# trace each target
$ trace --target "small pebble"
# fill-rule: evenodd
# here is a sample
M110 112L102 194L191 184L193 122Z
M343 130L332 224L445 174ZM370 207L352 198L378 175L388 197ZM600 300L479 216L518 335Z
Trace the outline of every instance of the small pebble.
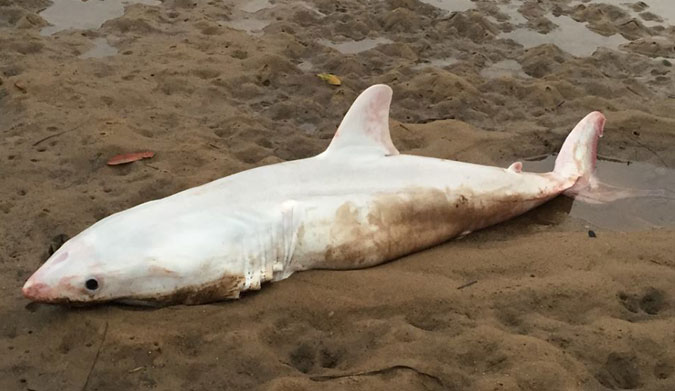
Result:
M591 238L595 238L597 237L595 232L593 230L589 230L588 232L588 236Z

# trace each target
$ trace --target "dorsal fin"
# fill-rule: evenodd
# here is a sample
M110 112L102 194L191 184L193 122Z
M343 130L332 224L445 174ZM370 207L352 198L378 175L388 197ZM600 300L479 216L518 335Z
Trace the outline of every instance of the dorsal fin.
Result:
M521 173L522 171L523 166L522 162L518 161L513 163L506 169L509 171L516 173Z
M327 156L347 151L357 153L361 155L368 154L387 156L400 154L392 142L389 130L389 111L392 95L392 89L386 85L378 84L370 87L361 93L354 102L343 119L335 135L327 149L322 155Z

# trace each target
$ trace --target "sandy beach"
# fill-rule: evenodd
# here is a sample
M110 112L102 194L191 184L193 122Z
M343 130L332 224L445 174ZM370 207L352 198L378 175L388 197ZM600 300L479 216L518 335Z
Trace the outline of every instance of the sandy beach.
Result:
M621 1L615 0L385 0L132 1L18 0L0 0L0 351L0 389L5 390L464 390L675 390L675 5L668 0ZM608 205L587 205L562 197L511 221L364 271L306 271L230 302L152 309L115 305L75 308L30 303L21 294L21 285L63 241L112 213L253 167L312 156L325 150L341 119L359 92L375 83L386 83L394 89L390 126L394 144L404 153L506 167L520 159L529 170L548 171L567 133L587 113L600 109L608 119L599 148L599 178L616 185L664 191L669 197L622 200ZM153 150L155 157L118 167L105 165L114 154ZM331 86L315 74L337 74L343 85Z

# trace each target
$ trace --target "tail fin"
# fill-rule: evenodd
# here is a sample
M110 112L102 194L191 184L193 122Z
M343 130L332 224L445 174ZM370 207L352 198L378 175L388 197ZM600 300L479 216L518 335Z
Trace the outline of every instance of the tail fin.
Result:
M603 114L597 111L589 114L579 122L567 137L556 159L555 164L554 172L563 178L576 180L575 184L563 193L566 195L575 197L585 190L589 190L596 181L594 174L596 166L598 138L602 137L605 122L605 118Z
M602 135L606 119L602 113L596 111L589 114L579 122L567 137L556 159L554 172L562 178L574 181L572 186L563 192L564 195L589 203L603 203L625 198L642 197L668 197L664 190L647 190L616 187L599 181L595 174L598 140Z

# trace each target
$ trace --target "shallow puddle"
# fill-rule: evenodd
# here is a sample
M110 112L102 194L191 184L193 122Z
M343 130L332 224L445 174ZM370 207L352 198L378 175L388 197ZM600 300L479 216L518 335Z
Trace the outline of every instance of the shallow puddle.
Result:
M639 18L645 25L650 26L668 24L672 25L675 24L675 1L671 0L643 0L639 1L617 0L592 0L587 2L574 2L570 4L574 6L581 4L587 5L592 3L597 4L607 4L614 5L630 13L634 16ZM663 20L663 22L646 20L641 14L646 12L652 13ZM647 7L642 6L638 3L646 4ZM638 4L638 5L635 9L631 6Z
M508 3L501 3L497 4L499 11L507 16L510 23L514 25L519 25L527 23L527 19L522 15L518 9L522 4L522 2L513 1ZM496 21L493 17L489 17L495 21Z
M258 35L262 34L262 30L270 24L271 24L271 20L265 20L257 19L253 16L243 16L227 21L220 21L218 25L229 27L234 29L243 31L251 35Z
M273 22L271 20L258 18L255 14L256 12L270 8L273 6L269 0L247 0L239 2L230 16L230 20L218 22L220 25L243 31L250 35L260 35L265 27L266 27Z
M99 58L117 55L118 51L116 47L111 46L106 38L96 38L90 41L94 44L94 47L85 52L78 57L84 59L89 58Z
M621 44L630 42L618 33L608 37L601 35L590 30L584 24L564 15L557 17L547 13L546 17L558 26L554 29L546 34L541 34L535 31L524 28L519 28L509 32L500 34L500 38L505 38L512 39L526 48L530 48L544 44L553 44L557 46L561 49L573 55L581 57L590 56L598 47L603 47L617 50Z
M508 16L511 23L518 27L512 31L503 33L498 37L511 39L528 48L546 44L553 44L573 55L582 57L591 55L597 48L602 47L619 50L621 45L630 42L618 33L608 37L597 33L587 28L585 23L578 22L566 15L555 16L550 13L544 16L558 26L547 34L541 34L526 27L527 20L517 9L524 4L523 0L511 0L510 2L497 5L500 11ZM647 26L664 25L671 25L675 23L675 0L647 0L640 2L632 2L624 0L577 0L570 3L572 7L593 4L607 4L617 6L639 20ZM659 20L651 20L655 15ZM653 14L650 18L647 13Z
M357 41L345 41L337 43L326 39L318 39L318 43L335 49L344 54L355 54L372 49L378 46L378 45L391 43L394 42L386 38L379 37L377 38L368 38Z
M310 61L309 60L305 60L297 64L298 69L303 70L301 71L309 72L315 69L315 65Z
M412 69L417 70L432 67L442 68L460 62L457 58L449 57L447 58L433 59L413 65Z
M475 4L469 0L419 0L422 2L447 11L452 12L460 12L465 11L469 9L475 8Z
M504 60L495 63L486 68L482 69L480 73L482 77L487 78L512 77L515 78L531 78L522 69L521 65L517 61L513 60Z
M675 228L675 170L638 162L625 163L603 160L599 160L597 166L597 175L600 180L607 184L624 188L663 191L666 195L629 198L598 205L578 201L570 202L560 202L552 203L556 207L569 209L565 211L569 216L586 221L592 226L613 231L628 231L645 230L662 227ZM555 156L549 156L540 160L534 161L524 161L523 171L536 172L547 172L552 170L555 160Z
M267 0L248 0L238 4L237 8L245 12L254 13L260 10L272 7L271 1Z
M61 31L73 29L82 30L99 29L106 21L123 16L127 5L136 4L143 4L157 6L162 2L154 0L108 0L104 1L96 0L89 1L75 0L53 0L52 4L39 14L43 18L51 24L41 30L40 35L49 36ZM90 40L93 47L77 57L82 59L107 57L117 55L118 49L112 46L104 36Z
M41 35L46 36L52 35L60 31L71 29L87 30L100 28L102 24L109 20L120 17L124 14L124 7L131 4L161 5L161 1L151 0L108 0L104 1L96 0L87 1L77 0L53 0L52 4L39 14L43 18L51 25L43 28L40 32Z
M304 9L312 12L321 17L327 16L311 4L304 1L282 1L278 0L273 3L268 0L241 0L234 8L229 16L228 20L218 21L219 25L228 27L245 32L250 35L258 36L263 34L262 30L276 20L280 20L278 15L275 16L274 12L281 9L292 10Z

